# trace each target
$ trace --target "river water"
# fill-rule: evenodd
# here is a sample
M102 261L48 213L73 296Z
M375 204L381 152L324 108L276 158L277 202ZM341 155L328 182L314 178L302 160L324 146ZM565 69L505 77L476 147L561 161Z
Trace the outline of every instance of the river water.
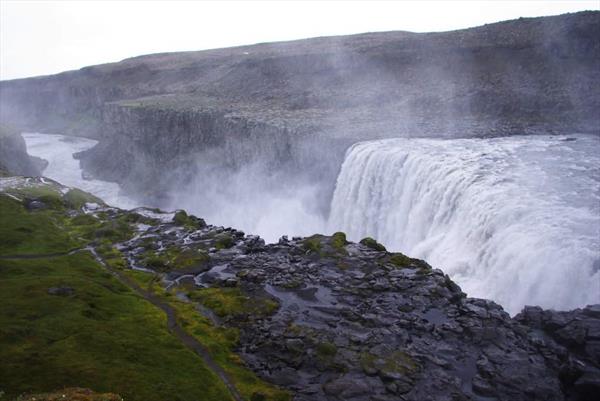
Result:
M126 209L130 209L141 205L121 193L121 189L118 184L95 179L85 179L79 161L73 157L73 154L93 147L98 142L91 139L58 135L31 133L21 134L25 140L28 154L39 157L49 162L42 175L55 180L64 185L76 187L93 194L104 200L107 204Z

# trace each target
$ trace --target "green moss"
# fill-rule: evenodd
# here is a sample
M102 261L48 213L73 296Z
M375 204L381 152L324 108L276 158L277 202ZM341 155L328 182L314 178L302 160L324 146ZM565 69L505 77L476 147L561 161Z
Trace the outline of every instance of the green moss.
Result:
M220 249L218 250L227 249L233 247L235 244L235 240L232 235L226 233L222 233L215 236L215 248Z
M360 244L364 245L374 250L383 252L387 251L385 247L372 238L370 237L365 237L367 238L363 238L360 242Z
M334 357L337 353L337 348L333 343L327 342L323 342L316 345L316 353L319 358L324 359L330 359Z
M316 234L312 236L304 239L302 243L303 248L308 252L319 254L321 250L323 247L322 241L324 237L325 236L318 234Z
M192 215L188 215L184 210L180 210L175 213L173 220L176 225L184 227L188 229L196 230L201 228L206 227L206 222L202 219Z
M332 235L331 240L331 244L336 250L341 251L345 251L344 247L348 244L348 242L346 238L346 234L342 232L337 232Z
M208 253L202 250L196 249L186 249L176 253L172 258L172 262L171 263L174 269L182 269L190 267L196 267L204 265L210 260Z
M259 317L269 316L277 310L278 304L271 299L265 298L250 297L246 295L238 288L228 288L210 287L212 288L198 289L188 293L189 298L193 300L198 301L215 312L219 317L237 317L243 315L249 315Z
M419 259L409 257L401 253L392 253L389 257L388 261L395 266L400 268L409 267L416 267L420 269L420 271L424 272L432 268L424 261Z
M376 372L377 371L393 373L398 373L403 375L407 375L415 372L418 370L418 366L414 360L407 354L401 351L395 351L390 354L383 357L379 357L369 353L365 353L361 354L360 363L363 370L366 371Z
M159 253L155 251L154 241L151 241L145 246L146 250L143 254L142 261L142 265L153 270L163 272L194 267L198 267L206 264L211 259L206 251L199 249L189 249L172 246L166 250Z
M391 263L398 267L405 267L410 265L412 259L405 255L401 253L392 253L389 259L390 263Z

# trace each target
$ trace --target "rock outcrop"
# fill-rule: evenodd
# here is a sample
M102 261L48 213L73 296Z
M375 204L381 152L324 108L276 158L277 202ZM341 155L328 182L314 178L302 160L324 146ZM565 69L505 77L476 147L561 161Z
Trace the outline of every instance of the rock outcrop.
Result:
M47 162L41 159L29 156L27 153L25 142L21 134L9 128L0 125L0 175L13 175L36 176L41 175L41 171L45 168Z
M591 400L600 388L597 351L598 305L571 312L544 311L539 308L527 308L514 320L498 305L488 300L468 298L448 276L424 262L398 253L389 253L371 238L359 244L347 242L343 233L290 239L284 237L276 244L267 245L259 238L228 228L200 225L173 224L167 220L119 246L133 268L145 268L160 272L166 288L191 302L200 300L206 307L197 308L216 325L240 329L238 351L247 364L265 380L291 390L295 400L543 400ZM220 302L196 293L198 288L214 290L213 295L234 289L240 289L249 305L275 301L279 307L269 313L255 309L236 311L225 308ZM179 254L199 250L206 256L183 268L166 258L175 248Z
M51 76L0 82L0 119L31 130L93 136L102 140L100 145L83 157L84 166L98 176L137 186L143 191L182 182L206 166L220 170L258 161L300 173L331 187L347 146L359 140L400 136L476 136L563 132L598 132L600 100L596 89L600 83L600 12L585 12L559 16L508 21L460 31L422 34L406 32L393 32L322 38L195 52L148 55ZM175 179L164 174L185 166Z

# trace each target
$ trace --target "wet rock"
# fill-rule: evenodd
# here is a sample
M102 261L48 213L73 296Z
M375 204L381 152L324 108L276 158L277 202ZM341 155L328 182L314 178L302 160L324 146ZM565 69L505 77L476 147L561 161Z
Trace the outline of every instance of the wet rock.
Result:
M336 396L342 399L347 399L370 394L370 386L364 381L355 377L342 377L342 378L328 382L323 387L325 393L329 395Z
M425 264L399 268L388 263L391 254L371 246L348 243L344 247L345 252L332 252L328 247L332 239L326 236L315 236L323 246L320 251L306 252L304 238L283 238L276 244L266 245L260 237L246 236L235 230L206 226L189 235L181 235L182 228L175 227L167 234L158 229L152 233L162 248L184 246L188 248L212 249L209 265L194 281L201 286L225 287L236 286L247 298L249 303L267 300L273 305L267 314L245 315L244 319L221 318L217 324L234 327L239 330L239 353L247 365L265 379L292 391L296 401L449 400L489 399L519 401L532 400L585 400L598 391L600 343L600 307L592 306L569 312L547 311L537 307L528 307L513 319L498 305L488 300L468 298L444 273ZM139 238L121 249L134 264L143 256L138 251L145 234L141 232ZM217 234L234 238L229 248L212 247ZM185 277L186 272L174 270L165 275L172 281Z

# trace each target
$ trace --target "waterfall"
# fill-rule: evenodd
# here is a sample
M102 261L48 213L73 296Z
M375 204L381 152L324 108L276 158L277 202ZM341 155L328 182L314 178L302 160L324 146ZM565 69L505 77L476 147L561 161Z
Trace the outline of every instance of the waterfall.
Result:
M353 241L366 236L374 237L388 247L425 260L449 274L470 296L490 298L500 303L511 313L517 313L524 305L533 304L549 308L565 309L600 302L600 141L597 136L575 135L569 138L524 136L489 139L392 139L357 143L349 149L337 180L328 225L330 231L345 231Z

